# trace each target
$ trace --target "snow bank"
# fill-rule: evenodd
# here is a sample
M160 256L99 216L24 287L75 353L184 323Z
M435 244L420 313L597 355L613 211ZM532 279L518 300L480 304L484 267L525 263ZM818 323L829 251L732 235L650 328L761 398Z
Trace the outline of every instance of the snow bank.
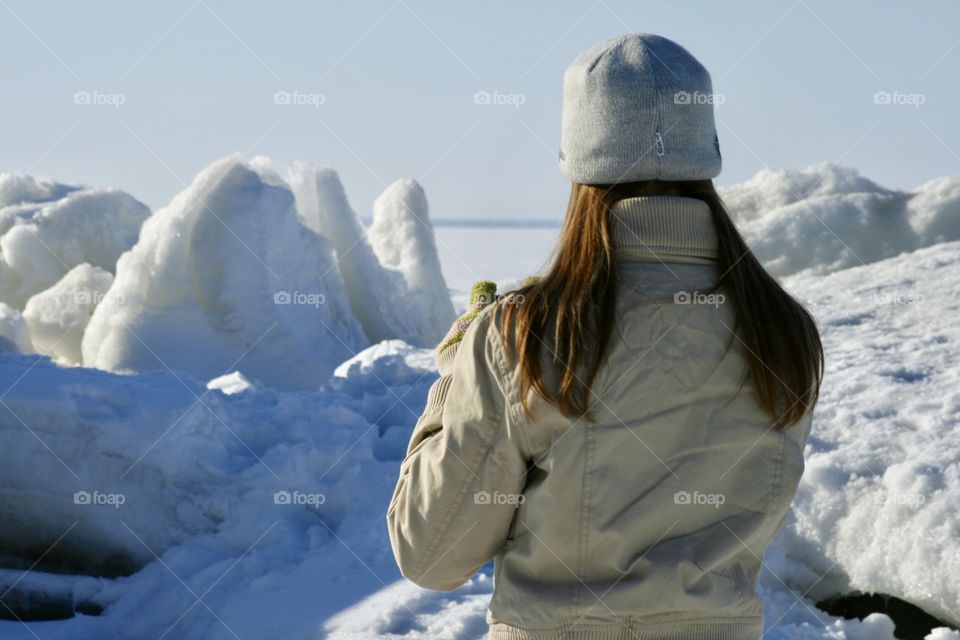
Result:
M960 331L955 320L960 314L960 243L945 243L882 262L825 276L802 275L788 280L786 285L807 301L822 327L827 357L827 373L807 452L807 466L789 521L768 564L790 584L816 599L853 590L891 594L913 603L935 616L960 624L960 419Z
M95 370L57 367L41 356L4 356L0 361L0 386L7 390L0 408L0 451L6 452L0 465L0 504L4 505L0 541L5 557L20 556L28 566L43 556L37 568L55 567L58 572L112 576L133 572L154 559L153 552L160 553L193 532L211 529L223 516L229 496L235 496L237 488L223 478L236 469L231 462L250 453L230 435L228 428L212 429L219 406L216 397L201 398L203 387L168 374L123 378Z
M27 176L3 174L0 180L0 300L20 310L31 296L55 284L74 266L87 263L113 273L118 257L136 242L140 227L149 214L147 207L124 192L112 189L88 189L59 184Z
M801 171L762 171L742 184L720 189L721 194L750 245L771 272L780 277L808 270L821 274L877 261L935 243L960 239L960 177L951 177L930 181L911 193L888 190L862 177L853 169L824 164Z
M85 330L96 307L106 294L113 281L113 276L110 272L87 263L75 267L53 286L31 297L24 308L23 316L28 326L33 345L37 352L51 357L62 364L73 365L82 363L81 341Z
M190 186L144 224L138 243L117 263L116 278L103 302L96 309L82 340L83 364L113 371L144 371L171 368L205 380L236 370L253 380L277 388L315 388L327 379L335 366L368 344L360 326L354 318L325 242L298 221L290 188L261 164L251 168L234 156L216 162L201 172Z
M22 557L21 570L0 569L0 585L16 585L27 596L51 592L106 608L102 616L27 624L0 621L0 637L36 633L46 640L116 637L145 638L314 638L326 619L399 578L386 537L383 519L409 433L436 372L420 367L432 354L395 341L357 358L350 384L334 384L320 392L280 392L251 385L228 396L188 377L161 372L129 377L83 368L58 368L44 358L6 355L0 358L0 387L9 390L0 409L0 504L4 504L4 527L0 528L0 548ZM24 571L59 537L53 551L29 572ZM110 577L136 570L129 577Z
M350 305L372 343L396 337L418 346L432 346L440 340L454 318L454 312L440 266L431 228L427 219L426 200L421 187L413 181L397 181L379 197L374 206L374 224L367 233L350 206L338 176L332 168L295 164L290 168L290 182L296 196L298 211L305 225L329 239L335 249L337 264L350 299Z

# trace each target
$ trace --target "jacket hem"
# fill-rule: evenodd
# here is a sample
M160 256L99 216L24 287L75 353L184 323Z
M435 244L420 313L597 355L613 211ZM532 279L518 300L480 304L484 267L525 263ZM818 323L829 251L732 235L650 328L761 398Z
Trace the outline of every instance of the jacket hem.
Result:
M594 624L564 625L547 629L525 629L502 623L494 623L489 626L488 640L758 640L762 635L762 618L747 618L713 617L681 621L659 622L645 622L629 620L613 624Z

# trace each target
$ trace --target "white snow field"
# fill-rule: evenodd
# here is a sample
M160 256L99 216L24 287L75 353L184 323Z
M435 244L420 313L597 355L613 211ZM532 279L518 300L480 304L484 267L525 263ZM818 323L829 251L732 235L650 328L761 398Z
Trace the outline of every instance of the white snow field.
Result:
M409 435L436 374L431 346L453 315L453 305L476 278L515 283L544 264L557 228L430 227L424 191L410 180L393 183L372 208L373 226L363 229L333 169L294 165L285 180L263 159L228 157L207 167L183 193L112 247L119 259L105 260L107 239L93 237L103 221L75 201L93 190L22 176L0 176L0 409L0 631L0 638L56 640L131 639L385 638L479 640L487 632L484 616L492 587L489 566L454 593L429 592L401 579L392 557L383 520ZM813 606L820 598L857 591L885 593L908 601L955 626L960 626L960 313L960 222L960 180L942 177L910 193L888 192L847 169L825 165L804 171L764 173L723 193L750 239L791 290L808 303L821 324L829 362L807 453L807 468L786 526L767 554L760 584L769 640L893 640L893 622L881 613L859 621L832 617ZM45 273L46 258L29 247L36 234L71 257ZM960 632L939 629L928 640L960 640ZM103 207L101 215L116 221L121 207Z

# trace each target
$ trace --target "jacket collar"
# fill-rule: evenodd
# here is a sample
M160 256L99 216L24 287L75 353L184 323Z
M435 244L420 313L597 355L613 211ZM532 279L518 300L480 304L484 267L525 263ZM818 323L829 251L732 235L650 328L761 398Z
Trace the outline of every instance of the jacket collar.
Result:
M614 204L610 211L610 232L616 255L622 259L629 260L672 262L713 262L718 258L717 239L709 204L696 198L673 196L643 196L623 199Z

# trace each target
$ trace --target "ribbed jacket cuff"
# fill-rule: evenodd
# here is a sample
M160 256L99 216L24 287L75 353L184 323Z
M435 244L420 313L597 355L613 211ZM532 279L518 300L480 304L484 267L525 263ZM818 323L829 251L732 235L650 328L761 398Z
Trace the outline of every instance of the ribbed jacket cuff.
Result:
M444 404L446 400L447 394L452 382L453 376L449 375L443 375L433 383L428 392L427 403L423 414L442 414Z
M610 226L611 239L617 252L626 256L684 256L716 259L718 255L718 241L709 205L705 201L694 198L675 196L628 197L615 203L611 209Z
M427 402L422 414L439 417L442 413L447 394L453 379L452 372L454 359L460 345L459 341L445 348L436 356L438 370L441 375L431 386L428 392Z
M451 374L456 353L460 346L460 342L458 342L448 346L436 356L437 368L441 375Z

